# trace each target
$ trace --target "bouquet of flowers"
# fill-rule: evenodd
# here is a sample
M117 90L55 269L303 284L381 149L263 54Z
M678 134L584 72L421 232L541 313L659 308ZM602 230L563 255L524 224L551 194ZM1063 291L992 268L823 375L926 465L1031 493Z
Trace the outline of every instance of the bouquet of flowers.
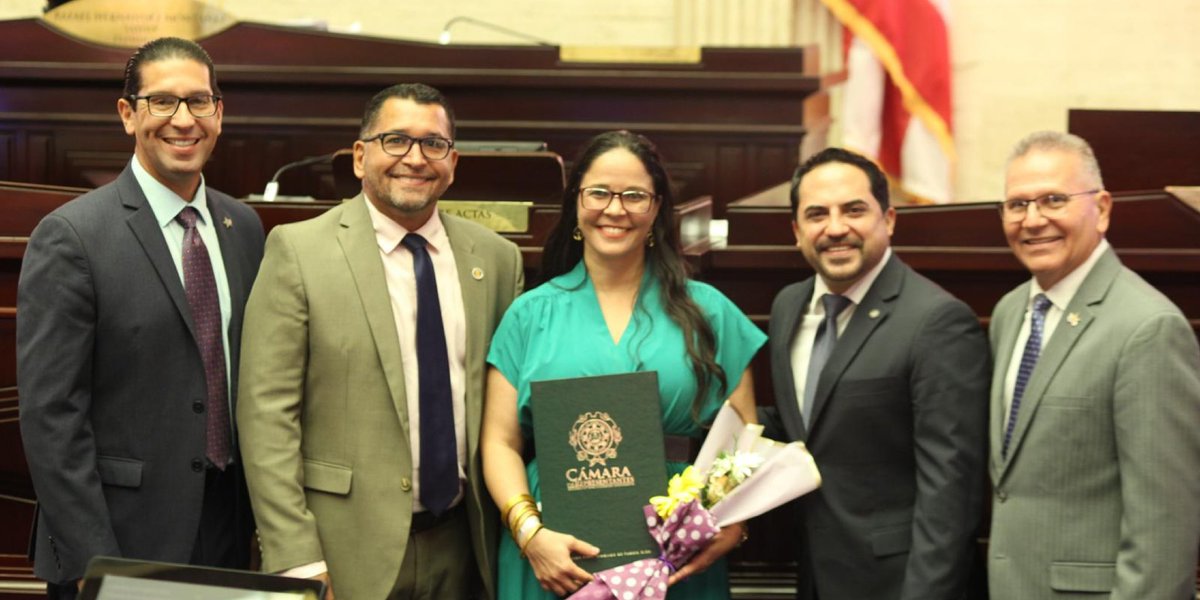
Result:
M714 537L721 528L760 515L819 487L822 480L812 457L801 441L786 444L763 438L761 425L746 424L727 402L718 414L694 464L670 480L666 496L654 496L644 510L648 529L662 551L657 558L644 559L593 574L594 579L570 597L575 600L646 599L665 599L669 575L686 563Z

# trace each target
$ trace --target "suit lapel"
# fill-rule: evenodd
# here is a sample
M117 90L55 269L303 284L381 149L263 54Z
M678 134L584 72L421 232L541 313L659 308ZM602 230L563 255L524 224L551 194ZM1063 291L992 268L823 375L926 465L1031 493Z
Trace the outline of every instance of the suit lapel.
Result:
M989 446L992 457L992 464L1003 468L1004 457L1002 456L1003 434L1007 426L1008 415L1004 411L1004 399L1006 377L1012 358L1016 341L1022 326L1028 302L1030 284L1026 283L1016 289L1009 301L999 305L991 323L992 334L997 341L992 350L996 360L992 380L990 409Z
M132 211L126 222L146 254L178 311L181 315L193 339L196 338L195 327L178 270L172 258L163 233L153 212L133 173L131 166L127 165L116 181L117 188L120 200L124 206Z
M338 239L356 286L399 419L402 431L407 432L409 425L402 361L395 319L387 286L379 247L366 205L367 199L361 194L342 205L342 212L339 224Z
M852 316L845 330L839 338L820 376L813 406L810 432L814 431L824 408L836 383L877 327L888 318L891 310L891 303L899 294L903 284L904 268L894 254L875 280Z
M802 282L791 297L792 303L780 309L777 322L773 319L769 329L772 341L772 368L779 370L782 376L773 378L777 388L775 391L777 410L790 439L794 440L807 441L808 433L807 426L803 420L798 400L795 395L795 375L791 349L812 296L816 278L811 278Z
M483 316L491 313L487 294L487 277L497 275L488 271L484 257L475 254L475 243L461 228L455 217L442 213L440 216L450 242L459 279L466 325L465 374L467 382L483 380L483 358L488 337ZM476 387L468 384L466 388L465 399L468 452L469 457L476 455L482 416L482 398L472 392Z
M238 244L238 238L231 232L233 221L226 203L211 188L206 191L207 201L212 223L219 245L227 283L229 289L231 317L228 335L230 342L229 350L231 370L230 377L231 389L236 391L238 370L242 314L249 291L246 284L246 274L243 268L244 264L241 258L245 251ZM229 228L224 223L230 223Z
M1044 346L1024 393L1009 448L1008 457L1009 463L1017 455L1023 438L1047 388L1077 342L1093 321L1095 316L1092 307L1102 302L1120 269L1120 264L1110 248L1098 260L1071 301L1056 327L1050 341ZM1079 319L1073 324L1067 319L1073 314Z

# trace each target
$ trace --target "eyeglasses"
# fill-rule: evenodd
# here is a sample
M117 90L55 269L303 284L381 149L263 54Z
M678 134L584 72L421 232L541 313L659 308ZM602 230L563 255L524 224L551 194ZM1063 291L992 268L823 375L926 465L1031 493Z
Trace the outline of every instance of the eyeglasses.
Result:
M391 156L401 158L407 155L416 141L423 157L429 160L440 160L446 158L454 145L454 141L438 136L430 136L415 138L402 133L386 132L359 140L365 143L378 140L384 152Z
M589 187L580 189L580 197L582 206L587 209L601 211L607 209L614 197L620 198L619 202L625 211L632 214L641 214L649 212L653 202L658 196L642 190L631 189L618 193L605 188L597 187Z
M222 97L218 95L203 94L186 97L181 97L165 94L154 94L150 95L132 95L127 98L134 104L139 100L146 100L149 112L152 116L169 118L174 116L182 102L187 104L189 112L193 117L202 118L211 116L216 113L218 103Z
M1061 216L1064 212L1071 197L1094 194L1101 192L1101 188L1086 191L1069 194L1055 193L1046 194L1032 199L1010 199L1001 203L999 207L1003 220L1007 222L1019 222L1025 219L1030 204L1036 204L1040 215L1051 218Z

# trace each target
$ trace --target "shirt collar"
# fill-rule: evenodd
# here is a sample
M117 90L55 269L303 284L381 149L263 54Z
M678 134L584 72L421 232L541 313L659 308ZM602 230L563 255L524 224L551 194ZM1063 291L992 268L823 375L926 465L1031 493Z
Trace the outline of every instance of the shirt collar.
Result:
M409 233L417 233L427 240L427 247L436 252L449 250L449 241L438 211L433 211L432 215L421 227L411 232L377 209L367 196L365 190L363 195L376 236L377 243L384 254L389 254L396 249L404 237Z
M1060 310L1065 310L1095 264L1109 247L1107 240L1101 237L1100 242L1090 255L1087 260L1062 279L1047 290L1043 290L1038 283L1036 277L1032 278L1032 282L1027 306L1031 306L1032 300L1038 293L1044 293L1054 306Z
M852 304L856 306L860 304L871 287L892 255L892 249L888 247L879 262L861 278L853 284L841 295L851 300ZM825 314L821 298L824 294L831 293L823 279L819 275L815 277L814 291L809 306L809 314Z
M137 182L147 200L160 227L165 228L172 222L185 207L191 206L198 210L200 223L212 223L207 205L205 186L202 173L200 183L191 201L187 202L152 176L141 164L136 154L131 162L131 168Z

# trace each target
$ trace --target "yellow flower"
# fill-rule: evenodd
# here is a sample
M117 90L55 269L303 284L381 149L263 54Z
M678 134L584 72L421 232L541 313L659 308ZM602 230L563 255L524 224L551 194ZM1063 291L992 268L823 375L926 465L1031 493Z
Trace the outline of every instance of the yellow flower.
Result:
M660 518L666 519L679 506L697 498L703 489L704 482L696 472L693 466L688 466L683 472L672 477L668 485L668 496L654 496L650 500Z

